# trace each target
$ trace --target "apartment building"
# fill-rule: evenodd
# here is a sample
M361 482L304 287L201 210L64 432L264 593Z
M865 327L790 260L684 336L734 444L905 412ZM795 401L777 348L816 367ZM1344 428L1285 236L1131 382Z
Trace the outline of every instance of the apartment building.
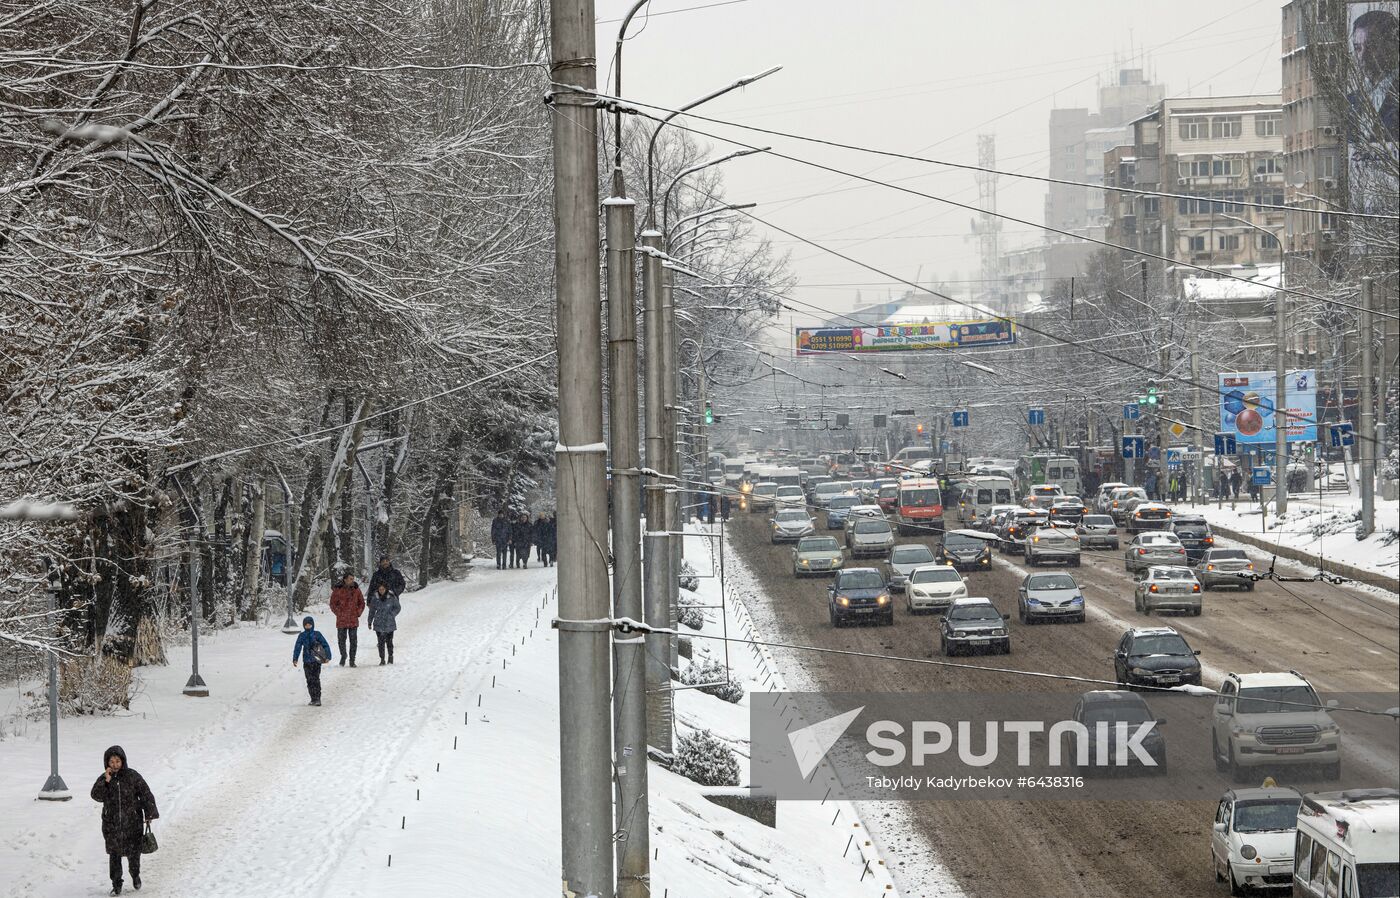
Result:
M1317 52L1336 53L1341 44L1342 33L1336 4L1319 4L1313 0L1294 0L1282 8L1282 95L1285 185L1285 200L1292 210L1287 246L1290 255L1309 260L1324 271L1331 268L1333 256L1341 242L1339 224L1327 210L1345 206L1344 184L1344 122L1334 120L1334 112L1320 94L1312 70ZM1309 35L1329 34L1329 48L1310 47Z

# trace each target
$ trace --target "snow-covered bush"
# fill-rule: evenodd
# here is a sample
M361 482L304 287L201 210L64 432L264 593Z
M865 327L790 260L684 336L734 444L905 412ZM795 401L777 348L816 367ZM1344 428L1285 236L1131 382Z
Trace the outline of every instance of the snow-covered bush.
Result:
M689 561L683 559L681 571L679 577L679 586L687 591L694 592L698 590L698 578L697 573Z
M728 669L722 664L712 659L704 658L694 661L682 671L680 679L683 684L692 686L707 684L700 687L701 691L731 703L737 703L743 698L745 691L741 680L730 676Z
M691 629L698 630L702 629L705 622L705 618L703 610L697 607L689 606L681 606L679 610L678 619L679 623Z
M71 715L86 714L108 714L120 709L128 709L133 696L134 681L130 667L106 655L99 654L65 661L60 664L59 689L59 701L63 713Z
M678 737L672 771L704 786L737 786L739 782L739 765L735 754L731 748L707 729L703 729Z

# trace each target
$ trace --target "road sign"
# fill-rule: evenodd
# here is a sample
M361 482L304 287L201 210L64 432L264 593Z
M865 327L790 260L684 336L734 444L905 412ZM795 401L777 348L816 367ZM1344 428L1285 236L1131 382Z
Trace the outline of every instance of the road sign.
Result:
M885 415L873 415L873 428L882 429L886 427L887 419Z
M1349 423L1333 424L1330 428L1331 447L1340 448L1354 445L1354 441L1353 426Z
M835 417L835 425L839 428L845 428L849 427L849 414L838 413Z
M954 410L952 414L952 426L955 428L965 428L969 426L970 418L970 414L968 410Z
M1136 435L1127 435L1122 438L1122 456L1126 459L1135 459L1144 457L1144 437Z
M1272 468L1265 466L1256 466L1252 468L1251 480L1254 485L1268 485L1272 480Z
M1140 410L1137 404L1129 404L1123 406L1123 418L1126 420L1136 420L1140 418Z
M1215 452L1216 456L1228 456L1237 454L1237 445L1234 433L1222 432L1215 434L1214 440Z
M1028 411L1028 424L1031 426L1040 426L1045 424L1045 412L1043 408L1030 408Z
M892 417L914 417L914 410L910 408L908 409L896 409L891 412Z
M1181 449L1175 448L1168 448L1166 452L1166 465L1169 470L1177 470L1181 469L1183 462L1183 453Z
M1185 425L1179 422L1174 421L1167 428L1169 433L1174 437L1180 438L1184 435L1187 429Z

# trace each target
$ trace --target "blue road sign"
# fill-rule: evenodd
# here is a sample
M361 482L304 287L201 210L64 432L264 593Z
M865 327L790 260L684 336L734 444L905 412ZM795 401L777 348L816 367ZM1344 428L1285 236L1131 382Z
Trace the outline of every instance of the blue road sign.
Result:
M1254 485L1268 485L1272 480L1272 468L1264 466L1256 466L1252 468L1251 480Z
M946 439L942 439L940 442L940 449L941 453L945 454L949 452L951 446L950 441Z
M970 414L968 410L954 410L952 414L952 426L955 428L965 428L969 426L970 418Z
M1045 424L1045 412L1043 408L1030 408L1028 411L1028 424L1032 426L1040 426Z
M1135 435L1127 435L1122 438L1122 456L1126 459L1135 459L1144 457L1144 437Z
M1123 418L1126 420L1136 420L1140 418L1140 407L1136 404L1127 404L1123 406Z
M1234 433L1215 433L1214 441L1215 453L1218 456L1228 456L1237 454L1237 443Z
M1169 470L1178 470L1182 468L1183 460L1183 454L1181 449L1168 448L1166 452L1166 465Z
M1335 448L1340 448L1354 445L1353 426L1349 423L1330 425L1330 432L1331 446Z

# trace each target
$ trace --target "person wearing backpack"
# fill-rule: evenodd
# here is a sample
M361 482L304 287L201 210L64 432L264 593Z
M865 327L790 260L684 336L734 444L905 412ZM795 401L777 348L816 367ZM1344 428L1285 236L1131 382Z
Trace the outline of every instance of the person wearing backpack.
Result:
M388 590L387 585L381 583L371 595L369 601L369 625L377 635L380 666L384 665L387 651L387 664L394 664L394 647L393 640L396 629L396 619L401 610L399 597Z
M294 667L298 666L298 659L302 658L308 693L310 698L309 706L321 707L321 686L320 677L322 664L333 660L330 647L324 636L314 628L314 618L308 615L303 620L303 632L299 634L294 647L292 663Z
M157 819L159 814L155 800L144 778L126 763L126 754L120 745L114 745L104 752L104 772L96 779L90 794L92 799L102 804L101 826L106 851L109 857L109 874L112 885L111 895L121 895L123 884L121 863L123 855L127 858L133 888L139 891L142 887L140 868L144 828L149 829L150 821Z

